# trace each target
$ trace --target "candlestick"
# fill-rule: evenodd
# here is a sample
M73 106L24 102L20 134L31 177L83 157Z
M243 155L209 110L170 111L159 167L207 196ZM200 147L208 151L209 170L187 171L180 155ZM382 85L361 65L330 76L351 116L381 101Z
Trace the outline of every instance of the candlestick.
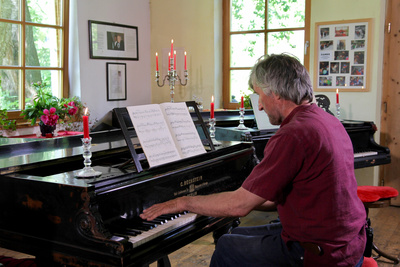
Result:
M336 116L340 121L340 104L338 103L336 103Z
M211 119L214 118L214 98L212 95L212 98L210 106L210 117Z
M163 87L165 83L166 78L167 79L169 83L170 91L171 102L174 102L174 96L175 82L179 80L179 84L183 86L187 86L188 77L188 73L186 67L186 51L185 54L185 64L184 77L185 81L183 84L179 75L177 75L176 66L177 65L176 58L176 50L174 54L173 47L173 40L171 40L171 52L169 52L168 59L168 71L167 75L165 75L162 81L162 84L160 84L160 73L158 68L158 64L156 64L156 80L157 84L159 87ZM157 61L158 63L158 59L156 59Z
M83 155L84 161L84 165L85 167L75 175L76 177L81 178L85 178L96 177L100 176L103 172L95 171L91 166L91 159L92 153L90 149L91 147L91 142L92 138L88 137L90 138L82 138Z
M221 143L215 139L215 130L216 132L215 125L215 118L211 118L209 119L210 131L209 129L210 133L210 137L212 142L214 146L218 146L222 144Z
M83 113L86 114L82 117L83 121L84 138L89 138L89 122L87 114L87 110L89 109L85 108L85 112Z
M158 54L156 51L156 71L159 71L158 58Z
M236 129L241 130L247 130L247 128L244 124L244 112L245 114L244 108L241 107L239 110L240 117L239 119L239 123L238 127L234 128Z

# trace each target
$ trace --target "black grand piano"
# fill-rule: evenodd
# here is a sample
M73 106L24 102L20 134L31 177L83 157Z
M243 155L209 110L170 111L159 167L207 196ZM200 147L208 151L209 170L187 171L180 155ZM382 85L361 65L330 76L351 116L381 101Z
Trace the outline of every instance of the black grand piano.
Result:
M374 122L370 121L342 120L343 125L349 135L353 145L354 155L354 169L376 166L376 165L389 164L391 161L391 157L389 148L377 144L374 139L374 135L377 130L377 128ZM215 111L216 125L217 125L215 134L216 140L236 140L252 142L255 148L257 157L260 161L263 157L263 151L267 142L279 128L274 128L262 130L258 130L254 115L252 110L246 110L245 125L249 128L246 130L237 130L236 128L239 123L238 111ZM205 121L207 121L209 117L209 113L203 111L202 115Z
M147 266L153 262L158 261L159 266L168 266L168 254L210 232L214 232L216 237L237 222L237 218L216 218L187 213L162 216L151 222L143 222L138 215L150 205L180 196L206 194L237 189L255 165L254 150L251 143L239 142L223 142L222 146L215 148L209 143L210 139L203 141L208 149L207 153L155 167L149 168L133 129L125 126L120 129L109 130L91 133L92 143L92 167L97 171L103 172L101 176L83 179L76 177L77 172L83 168L82 145L81 136L76 136L48 139L0 139L0 246L36 256L37 266ZM195 121L205 127L201 117Z

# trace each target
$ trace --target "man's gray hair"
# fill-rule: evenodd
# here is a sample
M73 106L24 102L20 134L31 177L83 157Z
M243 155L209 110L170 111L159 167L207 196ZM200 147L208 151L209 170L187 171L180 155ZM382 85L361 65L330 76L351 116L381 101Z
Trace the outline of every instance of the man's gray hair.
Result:
M291 55L287 54L272 54L272 55L261 58L254 66L251 71L249 79L249 85L253 90L253 85L261 88L266 95L268 95L272 92L284 99L289 100L299 105L304 101L313 102L313 90L309 75L305 67L300 63L298 59Z

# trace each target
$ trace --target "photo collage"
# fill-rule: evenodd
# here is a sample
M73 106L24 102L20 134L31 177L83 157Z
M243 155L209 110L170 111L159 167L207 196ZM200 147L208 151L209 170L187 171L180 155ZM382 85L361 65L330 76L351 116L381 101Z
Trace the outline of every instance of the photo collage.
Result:
M367 44L368 22L326 25L320 25L318 28L319 41L318 54L318 86L320 89L337 88L364 89L366 85L366 79L367 53Z

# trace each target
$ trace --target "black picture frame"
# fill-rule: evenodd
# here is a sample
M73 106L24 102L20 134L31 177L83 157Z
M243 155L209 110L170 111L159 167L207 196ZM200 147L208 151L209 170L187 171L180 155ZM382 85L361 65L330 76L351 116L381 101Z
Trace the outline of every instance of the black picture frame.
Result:
M127 99L127 90L126 67L126 63L106 63L107 90L107 101L118 101Z
M139 60L138 47L138 27L120 24L89 20L89 43L90 59L112 59L135 60Z

